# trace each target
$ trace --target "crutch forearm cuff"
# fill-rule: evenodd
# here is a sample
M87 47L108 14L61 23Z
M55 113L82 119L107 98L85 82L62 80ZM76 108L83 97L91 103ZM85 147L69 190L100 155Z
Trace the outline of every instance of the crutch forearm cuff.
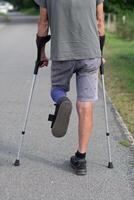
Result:
M40 48L44 48L46 44L51 38L51 36L50 35L44 36L38 36L38 34L36 34L36 40L37 48L42 49Z

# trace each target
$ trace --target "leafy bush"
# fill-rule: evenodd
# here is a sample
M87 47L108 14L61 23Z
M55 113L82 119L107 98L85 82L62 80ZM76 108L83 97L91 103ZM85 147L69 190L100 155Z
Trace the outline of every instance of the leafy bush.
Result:
M7 0L10 2L14 4L16 8L17 7L18 9L29 8L36 7L36 5L33 0Z
M121 12L121 11L132 10L134 9L134 1L132 0L105 0L105 5L104 3L105 7L105 11L109 13L113 13L117 14Z

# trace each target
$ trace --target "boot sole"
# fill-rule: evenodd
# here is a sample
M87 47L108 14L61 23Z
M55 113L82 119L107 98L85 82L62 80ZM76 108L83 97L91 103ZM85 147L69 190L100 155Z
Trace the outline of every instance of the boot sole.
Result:
M52 128L52 133L55 137L60 138L58 137L63 137L66 133L68 128L70 117L72 109L72 105L71 101L67 100L66 102L66 100L62 102L59 108L55 121Z

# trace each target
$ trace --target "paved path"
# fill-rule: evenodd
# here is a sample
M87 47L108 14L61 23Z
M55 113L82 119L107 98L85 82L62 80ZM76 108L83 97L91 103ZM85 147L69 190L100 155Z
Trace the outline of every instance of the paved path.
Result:
M134 200L134 195L133 191L134 185L134 160L130 150L120 145L119 141L123 139L119 126L113 114L110 104L108 102L108 109L111 134L111 143L114 165L114 169L111 170L106 167L108 161L107 154L107 148L105 135L103 105L101 89L99 93L100 99L95 105L94 120L95 125L90 143L87 159L88 165L88 175L84 177L75 176L69 166L69 157L75 152L77 145L77 119L74 105L71 121L67 135L61 139L57 139L52 136L50 130L50 124L47 120L48 114L53 112L53 103L50 98L49 94L50 84L50 68L40 70L37 81L34 96L30 118L28 125L23 148L23 153L20 167L15 168L12 164L16 157L18 143L27 103L27 99L31 85L34 62L36 55L34 40L36 31L36 24L19 24L17 25L7 25L0 30L0 200L77 200ZM69 95L75 105L75 78L72 81L72 89Z

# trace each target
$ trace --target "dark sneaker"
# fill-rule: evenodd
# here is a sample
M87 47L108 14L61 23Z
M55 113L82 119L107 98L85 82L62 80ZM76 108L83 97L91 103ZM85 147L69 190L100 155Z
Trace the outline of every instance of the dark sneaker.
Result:
M76 158L78 157L75 155L76 156L72 156L70 160L71 167L72 167L77 175L86 175L87 173L86 162L85 158L83 159Z
M72 104L70 100L66 97L62 97L62 99L61 97L57 104L54 105L56 106L54 115L49 115L48 121L52 121L51 130L52 128L52 134L56 137L62 137L66 134L68 127L71 113L72 109Z

